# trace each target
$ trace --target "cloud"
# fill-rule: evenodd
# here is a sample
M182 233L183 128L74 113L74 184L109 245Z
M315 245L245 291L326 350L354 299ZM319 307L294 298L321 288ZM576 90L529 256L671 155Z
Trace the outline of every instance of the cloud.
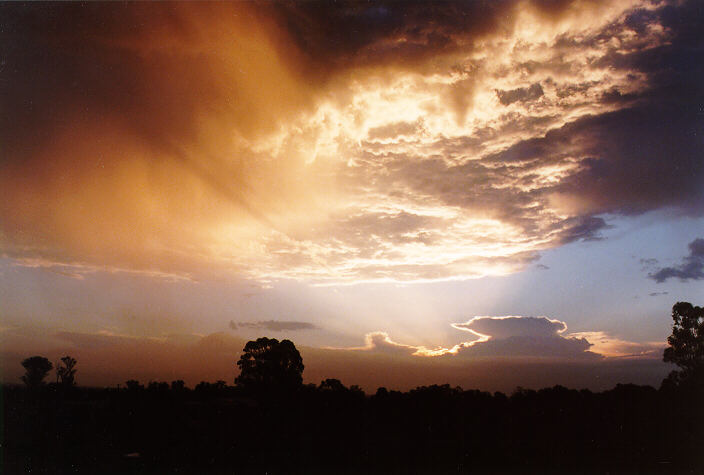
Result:
M670 294L666 291L662 291L664 292L652 292L648 294L649 296L653 297L655 296L666 295Z
M366 335L366 345L361 347L330 349L341 351L356 351L394 355L398 357L415 357L440 358L459 361L493 358L503 358L511 360L544 359L570 361L597 360L608 354L592 351L593 344L585 337L598 337L600 342L599 348L609 350L608 356L616 355L623 356L613 349L625 347L642 348L638 344L612 338L602 332L566 334L567 326L563 321L543 317L505 316L501 317L485 316L477 316L464 323L452 323L453 328L470 333L475 337L471 340L461 342L449 348L440 346L432 348L404 344L393 341L386 332L373 332ZM642 355L650 355L643 350Z
M654 258L642 258L638 261L641 265L643 270L646 270L655 267L659 263L658 259Z
M535 83L528 87L524 88L519 88L505 91L499 90L496 91L500 103L505 106L509 105L515 102L529 102L537 99L544 95L544 91L539 83Z
M236 274L261 281L296 279L322 284L463 279L514 273L536 261L542 251L573 241L598 239L609 224L603 216L636 214L658 209L699 216L704 208L701 97L704 78L700 29L703 17L697 3L508 1L458 3L384 2L376 4L307 2L191 4L5 4L0 7L5 23L0 44L6 79L0 85L0 140L3 144L2 201L0 205L0 252L22 265L43 261L46 268L85 277L96 269L118 269L198 280L204 275Z
M567 327L565 323L558 320L554 320L543 317L534 317L512 316L501 317L477 316L465 323L455 323L451 325L458 330L469 331L489 336L496 339L504 339L517 336L533 337L554 336L565 331Z
M352 350L375 351L407 357L423 357L447 359L451 361L486 361L497 358L510 361L536 360L567 361L598 361L604 358L660 358L664 344L657 342L638 343L617 338L603 331L567 333L567 325L562 321L545 317L505 316L501 317L487 316L477 316L464 323L454 323L451 327L474 334L474 340L461 342L450 348L439 347L431 348L420 346L416 347L395 342L383 331L367 334L367 345Z
M232 330L241 329L251 329L277 331L288 331L311 330L319 329L313 324L308 322L294 321L265 320L267 321L245 322L240 322L230 321L229 326Z
M582 338L589 341L591 345L591 351L612 358L655 358L660 359L666 344L661 342L651 342L641 343L628 341L617 338L605 332L597 331L595 332L579 332L569 335L575 338Z
M467 322L451 324L454 328L482 336L481 340L460 346L456 353L458 357L499 357L518 358L527 357L572 359L599 358L597 354L590 351L591 343L583 338L561 335L568 328L564 322L544 317L530 317L516 316L498 317L480 316L473 318Z
M585 241L594 241L603 239L599 233L602 230L612 228L612 226L608 225L603 218L592 216L584 216L576 219L574 224L568 227L560 234L564 242L571 242L580 240Z
M649 274L649 277L658 283L662 283L671 278L677 278L681 281L685 282L689 280L697 280L704 279L704 239L698 238L688 244L690 252L688 256L684 257L682 263L678 266L661 268L655 272Z
M0 250L19 261L40 258L57 266L93 266L158 272L176 275L192 274L204 269L236 267L217 250L224 240L232 250L244 235L271 227L270 216L292 205L302 196L294 180L276 187L279 193L292 193L291 198L277 203L278 211L269 205L269 191L282 175L293 177L293 160L278 159L276 166L267 166L249 144L277 130L281 121L307 107L309 88L290 71L273 40L272 27L247 4L212 5L194 8L188 5L65 5L2 6L2 16L6 19L1 50L7 76L0 89L4 113L0 121L4 171L0 183L7 195L0 205ZM227 220L238 224L227 228ZM191 252L199 241L198 252Z
M377 353L381 353L389 355L396 355L407 356L415 354L419 351L419 348L414 346L397 343L392 340L386 332L378 331L376 332L372 332L365 335L365 346L360 347L344 348L341 350L352 351L364 351ZM340 350L335 348L328 348L332 350Z

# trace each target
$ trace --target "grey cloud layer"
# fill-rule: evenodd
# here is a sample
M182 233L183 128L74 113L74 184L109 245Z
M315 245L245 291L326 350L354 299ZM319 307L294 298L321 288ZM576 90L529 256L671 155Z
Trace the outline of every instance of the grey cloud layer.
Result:
M266 321L246 322L240 322L230 321L229 326L232 330L241 329L257 329L275 331L288 331L311 330L319 328L310 322L294 321L264 320Z
M536 83L526 88L519 88L505 91L501 90L496 90L499 101L502 105L509 105L515 102L527 102L535 100L544 95L544 91L539 83Z
M688 246L690 251L689 255L683 258L683 262L680 265L672 267L663 267L648 276L660 284L671 278L676 278L683 281L704 279L704 239L698 238L691 242ZM667 292L660 292L658 293L652 293L649 295L667 294Z

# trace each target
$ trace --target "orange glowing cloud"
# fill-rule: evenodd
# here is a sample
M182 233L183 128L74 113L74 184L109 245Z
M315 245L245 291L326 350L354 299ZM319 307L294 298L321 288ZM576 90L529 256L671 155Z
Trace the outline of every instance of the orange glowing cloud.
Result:
M0 178L0 252L20 265L41 266L78 276L101 270L196 280L203 275L235 274L262 281L293 279L325 284L390 281L419 282L510 274L522 269L543 251L577 239L596 239L609 224L598 214L640 212L666 205L694 213L690 191L702 172L695 143L683 135L689 115L676 115L680 102L661 86L671 68L646 62L653 53L666 57L678 38L657 6L647 2L559 2L547 8L540 2L521 1L492 6L385 4L379 6L298 4L115 4L2 6L11 22L1 51L10 72L1 92L6 113L0 125L5 161ZM682 193L653 192L656 180L682 184ZM681 166L663 168L661 156L671 148ZM635 187L628 171L636 160L643 175ZM646 157L626 144L647 141Z

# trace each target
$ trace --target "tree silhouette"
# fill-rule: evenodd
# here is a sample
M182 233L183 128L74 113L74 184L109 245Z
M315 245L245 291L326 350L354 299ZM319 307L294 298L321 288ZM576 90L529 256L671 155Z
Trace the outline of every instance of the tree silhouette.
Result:
M318 389L322 391L343 392L348 390L342 383L339 379L329 379L322 380Z
M667 378L668 382L678 384L684 381L696 382L698 380L700 385L704 379L704 307L694 306L688 302L679 302L673 305L672 316L674 322L672 333L667 339L669 347L664 350L663 361L673 363L680 367L681 371L673 371Z
M77 363L77 360L68 355L60 359L61 365L57 364L56 370L57 376L57 382L64 386L69 387L73 386L75 383L75 377L76 371L75 367Z
M21 378L28 388L35 388L40 386L43 384L43 380L53 367L52 363L47 358L39 356L32 356L22 361L22 365L26 371L25 375Z
M235 384L242 387L252 389L288 389L297 387L302 384L302 374L304 367L300 354L291 340L284 340L280 341L263 337L254 341L250 341L245 345L243 352L237 364L240 369L240 374L235 380Z
M678 302L673 306L672 315L674 322L672 334L668 338L669 347L664 350L663 361L674 363L684 370L690 370L704 365L704 308L693 305L687 302Z
M125 384L128 391L136 392L139 391L144 390L144 386L143 385L139 383L139 381L133 379L129 379Z

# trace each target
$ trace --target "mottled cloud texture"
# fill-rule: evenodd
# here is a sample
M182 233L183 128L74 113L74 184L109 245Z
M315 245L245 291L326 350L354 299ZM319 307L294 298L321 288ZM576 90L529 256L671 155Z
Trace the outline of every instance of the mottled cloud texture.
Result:
M233 273L262 281L290 278L323 284L368 281L421 281L470 278L516 272L536 260L540 252L572 241L598 239L608 224L603 215L633 215L656 209L699 216L704 208L704 150L702 10L698 1L506 1L490 2L308 2L193 4L0 4L2 76L0 83L0 161L0 253L18 264L45 267L77 277L101 270L146 273L157 278L196 279L205 274Z
M691 242L688 246L690 251L688 256L684 257L680 265L672 267L663 267L648 276L660 284L671 278L676 278L681 281L696 280L704 279L704 239L698 238Z

